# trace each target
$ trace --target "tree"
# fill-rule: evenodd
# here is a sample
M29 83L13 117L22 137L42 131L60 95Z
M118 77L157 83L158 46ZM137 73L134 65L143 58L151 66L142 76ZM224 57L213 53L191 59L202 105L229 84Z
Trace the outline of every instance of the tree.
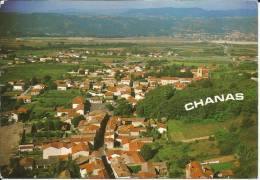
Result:
M9 178L29 178L28 173L25 169L25 168L20 165L19 160L18 158L11 159L11 162L10 162L12 170L11 175L10 173Z
M87 99L85 103L84 110L87 112L89 112L91 107L91 104Z
M120 116L127 115L131 115L132 113L132 106L129 102L128 104L128 101L124 99L120 99L115 102L117 103L115 108L114 110L114 114L117 115L122 115Z
M219 149L221 154L224 155L230 154L235 152L236 148L239 143L239 141L236 134L234 133L229 132L225 130L219 130L215 135L216 141L217 139Z
M37 128L35 123L33 123L31 129L31 134L33 134L33 135L37 133Z
M24 144L26 140L25 128L24 130L23 128L23 132L21 137L20 144Z
M248 128L253 126L254 124L254 120L249 116L251 115L244 115L244 116L241 123L241 128Z
M141 148L141 151L140 152L142 156L146 161L150 159L156 154L157 150L154 149L150 146L152 145L146 144Z
M80 170L78 166L72 158L71 155L69 155L68 160L64 161L59 161L58 164L55 165L52 171L53 172L53 176L56 177L62 172L62 171L67 170L70 172L71 178L81 178L80 171Z
M235 169L235 176L238 178L253 178L257 177L257 153L256 149L248 147L248 146L244 144L240 144L238 147L237 152L238 158L240 162L240 166L239 167Z
M108 103L105 105L106 107L109 111L113 111L114 109L113 105L112 105L109 103Z
M75 127L77 127L80 121L85 119L86 118L82 115L81 115L79 116L78 116L72 119L71 122L74 126Z
M0 117L0 126L3 126L8 125L8 118L6 117Z
M36 77L32 77L32 79L30 81L30 85L35 85L39 82L38 81Z
M43 80L43 84L44 83L48 84L51 80L51 76L47 75L46 74L43 78L42 82Z

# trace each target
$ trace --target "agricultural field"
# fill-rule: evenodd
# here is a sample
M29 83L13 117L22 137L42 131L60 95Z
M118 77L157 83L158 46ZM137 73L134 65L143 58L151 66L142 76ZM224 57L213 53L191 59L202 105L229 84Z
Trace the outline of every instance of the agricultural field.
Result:
M168 134L172 141L181 141L196 138L214 135L218 130L224 128L224 129L228 129L228 128L232 123L239 122L239 118L237 119L226 120L225 122L213 122L215 121L207 122L195 122L191 123L175 120L169 120L168 123Z
M17 80L19 79L24 80L28 80L32 78L33 77L41 78L47 75L51 76L53 80L61 78L65 74L69 71L72 70L75 65L67 64L62 64L48 63L42 64L44 63L38 64L28 64L16 65L7 68L7 72L3 75L0 78L0 83L4 83L13 80Z
M49 114L53 116L55 113L55 107L63 106L66 108L71 107L71 100L75 97L81 95L81 91L75 89L72 89L65 91L49 90L45 92L41 95L37 97L33 98L33 102L30 104L23 106L29 109L31 109L33 116L37 116Z

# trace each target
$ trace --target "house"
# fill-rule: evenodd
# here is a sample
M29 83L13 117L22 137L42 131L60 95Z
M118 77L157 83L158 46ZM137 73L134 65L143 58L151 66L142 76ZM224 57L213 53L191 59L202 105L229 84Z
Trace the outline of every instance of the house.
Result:
M137 94L142 94L143 92L143 87L141 86L136 86L134 89L134 93Z
M155 77L149 76L147 79L148 82L150 87L154 87L158 86L158 82L160 82L160 79Z
M83 164L79 166L80 170L81 177L84 178L89 178L93 177L94 178L98 178L99 180L99 176L101 178L108 178L107 172L106 172L104 163L103 162L101 159L94 158L93 160Z
M13 91L24 91L25 85L26 84L22 81L17 81L19 82L15 82L13 85Z
M39 95L42 91L41 89L32 89L30 94L33 96Z
M147 172L139 171L137 175L138 178L141 179L155 179L157 177L156 174L156 173Z
M121 94L121 98L123 98L127 99L131 97L131 93L128 93L126 92Z
M43 84L38 84L36 85L35 85L31 88L34 89L43 90L47 87Z
M102 125L102 124L106 118L107 117L107 113L105 111L99 110L95 110L97 111L93 111L89 113L87 118L87 122L93 125L95 125L101 127Z
M18 122L20 120L25 119L28 113L29 112L27 108L22 107L18 108L15 112L14 110L11 114L11 118L9 119L16 121L14 122Z
M120 119L122 123L122 124L126 125L130 124L134 126L135 127L143 126L144 128L145 124L145 118L131 117L129 118L120 118Z
M166 132L167 132L167 125L166 124L158 123L157 125L157 129L160 134L162 134Z
M131 173L130 171L124 162L122 158L118 157L117 157L110 159L111 163L111 167L113 172L115 176L115 178L131 178Z
M52 143L50 143L43 145L43 159L47 159L52 156L57 156L68 155L72 153L71 146L72 148L72 144L70 143L54 142Z
M193 161L188 164L187 164L185 169L186 173L186 178L191 179L209 179L213 178L213 172L209 169L203 167L200 163L196 161Z
M104 85L104 84L100 82L97 82L93 84L93 90L97 91L101 91L103 89Z
M145 144L151 143L153 142L153 138L139 138L132 140L129 144L129 151L140 151L141 149L144 145Z
M62 80L59 80L55 81L55 82L57 86L57 90L64 91L66 91L68 87L67 83L65 82L67 81Z
M137 101L141 100L145 98L144 95L140 94L136 94L135 97L135 98Z
M74 144L71 149L72 157L74 159L75 159L81 156L89 156L90 152L90 148L89 145L81 142L82 143L76 144Z
M115 102L114 101L114 96L112 92L106 92L104 95L105 101L111 103Z
M28 170L28 169L32 170L33 169L34 159L33 158L29 158L25 157L27 158L23 158L19 160L19 165L23 167L24 167L24 169Z
M157 178L167 178L168 176L168 170L166 162L144 162L143 164L142 162L141 169L140 173L141 172L150 173L154 175L156 175Z
M79 106L82 105L84 105L85 102L84 97L80 96L79 97L75 97L72 101L72 108L75 109Z
M121 157L125 160L123 161L128 165L126 166L136 165L134 166L138 165L142 165L145 161L140 153L135 151L122 151Z
M177 79L179 78L173 77L161 77L161 83L160 81L161 85L172 85L180 80Z
M126 77L125 77L121 79L120 84L121 84L125 85L130 86L131 80L130 78Z
M80 84L80 90L81 88L84 92L85 91L89 90L90 86L90 82L87 78L83 83Z
M85 113L85 105L83 104L78 105L75 109L74 109L76 113L81 114L79 115L84 115Z
M97 135L95 134L99 131L100 127L100 126L93 124L87 124L89 125L85 126L84 127L81 131L82 134L92 134Z
M64 91L68 90L67 89L67 84L57 84L57 90Z
M133 107L136 106L138 101L133 97L131 96L127 98L127 100Z
M178 90L183 90L187 85L184 83L178 82L174 84L174 87Z
M93 97L89 98L89 102L93 104L102 104L103 102L103 98L95 96L96 97Z
M32 100L31 96L21 96L17 97L18 100L22 100L25 104L33 102L32 101Z
M120 117L116 116L112 116L112 118L111 116L107 123L106 128L106 132L110 132L114 133L116 129L121 123Z
M106 137L105 136L104 141L105 146L107 149L111 149L114 148L114 138Z
M20 152L32 152L34 149L34 145L32 144L27 144L25 145L19 145L18 149L19 149Z
M209 78L209 70L206 66L202 65L204 66L200 66L198 67L196 77L197 77L205 79Z

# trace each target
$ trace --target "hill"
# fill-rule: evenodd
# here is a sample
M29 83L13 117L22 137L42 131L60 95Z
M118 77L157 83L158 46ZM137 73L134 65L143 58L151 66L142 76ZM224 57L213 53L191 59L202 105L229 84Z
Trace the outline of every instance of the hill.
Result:
M122 15L129 16L165 16L184 17L234 17L241 16L245 17L252 16L257 16L257 9L247 9L227 10L206 10L199 8L178 8L167 7L163 8L157 8L139 9L135 9L122 13Z
M0 21L2 22L0 28L0 36L13 36L17 37L22 36L73 36L112 37L123 37L146 36L172 36L178 34L204 33L207 33L213 35L230 33L228 32L238 31L242 33L250 33L257 34L257 16L251 17L189 17L157 16L159 17L139 16L134 17L112 16L89 16L69 15L46 13L34 13L30 14L10 13L0 13Z

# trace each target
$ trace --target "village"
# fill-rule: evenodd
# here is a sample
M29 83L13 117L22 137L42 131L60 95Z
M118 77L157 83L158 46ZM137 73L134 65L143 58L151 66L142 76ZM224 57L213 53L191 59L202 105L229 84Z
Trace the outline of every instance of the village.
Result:
M168 178L167 162L146 162L140 153L143 146L153 142L154 138L146 135L148 130L154 129L162 136L167 138L167 124L162 120L153 120L137 116L135 109L137 103L145 98L146 93L159 86L171 86L178 91L185 89L188 85L195 81L210 78L209 67L203 66L192 69L188 67L184 67L180 69L180 73L184 73L188 71L192 72L192 77L182 77L164 76L159 78L154 76L148 76L148 71L144 63L137 62L132 64L104 63L104 68L96 69L92 71L80 68L66 73L75 77L80 76L82 81L76 81L69 79L61 79L53 81L57 92L64 92L72 89L81 91L83 95L73 97L71 102L66 107L62 106L52 107L55 111L54 115L62 124L61 130L69 133L59 138L49 139L42 141L34 137L32 141L24 140L26 136L24 130L17 151L20 158L18 163L26 169L46 169L59 161L71 159L75 161L80 170L80 178ZM8 86L12 88L11 90L16 93L14 97L23 104L12 111L3 114L8 117L9 122L26 122L31 111L26 105L35 103L35 97L48 92L48 85L43 83L35 83L30 85L22 80L17 79L16 81L9 81ZM118 106L119 101L130 109L131 114L117 113L113 112ZM68 170L64 170L58 174L58 178L67 178L72 176ZM35 125L32 123L26 123L30 125L32 134L37 132ZM41 63L53 58L40 58ZM75 53L71 53L69 57L78 57ZM42 157L35 158L32 155L36 153ZM214 177L212 173L206 177ZM60 58L65 56L59 54ZM188 174L192 173L190 169Z

